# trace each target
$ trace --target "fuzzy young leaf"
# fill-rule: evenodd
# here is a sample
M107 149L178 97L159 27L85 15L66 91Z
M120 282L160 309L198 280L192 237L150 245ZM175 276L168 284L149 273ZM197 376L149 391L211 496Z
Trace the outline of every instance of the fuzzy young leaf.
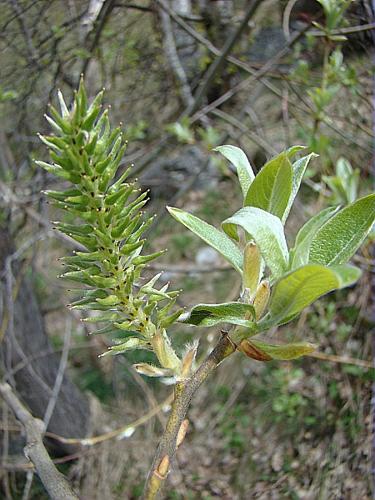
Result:
M176 220L184 225L222 255L238 272L242 273L242 262L243 258L240 250L224 233L193 215L180 209L171 207L167 207L168 211Z
M310 160L318 156L314 153L312 153L294 162L292 166L292 189L289 198L287 206L282 217L282 222L285 223L297 194L299 190L303 177Z
M317 345L307 342L303 342L291 343L280 345L271 344L263 342L258 340L252 339L251 342L258 350L264 353L274 360L289 360L296 359L307 354L309 354L317 349Z
M133 367L139 374L150 377L168 377L173 375L172 371L168 369L164 369L150 364L144 363L138 363L133 365Z
M257 288L261 274L261 255L258 246L253 242L248 242L245 247L244 251L243 264L243 285L244 289L248 289L250 292L250 294L254 294Z
M336 207L328 207L317 214L307 221L298 232L295 242L295 247L291 250L292 260L292 270L308 263L309 259L310 247L312 239L320 228L326 222L337 212L338 208Z
M267 280L263 280L259 285L257 289L254 297L253 304L255 312L256 320L259 320L263 315L266 309L269 300L270 294L270 286Z
M321 296L326 294L336 289L343 288L354 283L359 279L361 272L358 268L348 265L335 266L331 268L315 264L308 264L283 276L275 285L273 291L269 307L269 314L264 319L264 325L260 321L260 326L265 328L271 325L282 324L286 323Z
M223 228L226 233L233 238L237 239L237 225L245 230L249 237L254 239L260 250L262 256L272 273L274 280L282 275L287 268L288 262L288 250L283 228L282 224L279 218L261 209L254 207L245 207L223 222Z
M191 311L181 316L179 321L197 326L213 326L220 323L227 323L234 324L250 328L254 326L255 311L253 305L237 302L229 302L231 303L213 304L199 304L193 307Z
M250 206L260 208L277 216L282 219L290 198L292 190L292 181L293 171L291 163L286 153L284 152L271 160L260 170L250 187L246 195L244 206Z
M252 168L245 153L239 148L231 145L224 145L215 148L214 150L220 153L233 164L236 169L240 184L243 194L244 199L255 177Z
M375 194L371 194L360 199L344 208L326 222L317 232L312 239L310 249L309 262L327 265L346 263L354 254L370 231L375 219Z

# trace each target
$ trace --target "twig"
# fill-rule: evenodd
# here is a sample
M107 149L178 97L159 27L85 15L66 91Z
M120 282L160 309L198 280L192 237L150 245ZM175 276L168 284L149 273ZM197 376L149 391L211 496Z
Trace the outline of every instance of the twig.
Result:
M194 29L181 18L181 16L167 5L164 0L155 0L162 8L168 12L172 19L194 39L204 46L208 51L217 56L221 56L222 51L214 45L200 33ZM256 74L256 69L239 59L231 55L227 55L226 60L235 66L249 74L252 75ZM280 90L264 78L259 78L260 82L275 94L281 97ZM268 74L273 77L280 78L280 75L272 74Z
M26 445L24 449L24 454L33 464L39 476L51 499L56 500L78 500L78 496L74 493L65 477L57 470L46 450L43 443L42 434L44 425L39 419L35 419L14 393L10 385L6 383L0 383L0 394L14 413L17 419L21 422L25 429L26 435Z
M23 492L22 499L23 500L28 500L30 495L31 488L34 476L34 472L32 470L28 470L26 474L26 480Z
M151 418L156 415L165 407L171 404L174 395L170 395L161 403L154 407L147 413L138 419L117 429L94 437L81 439L79 438L67 438L50 432L46 432L46 436L47 436L65 444L80 444L84 446L92 446L110 439L117 438L124 434L131 429L134 429L144 424Z
M346 356L342 356L327 354L320 352L311 352L313 353L307 354L307 356L326 361L342 364L349 364L369 369L373 368L373 365L371 361L362 360Z
M69 354L71 334L72 328L72 319L69 315L67 319L67 324L65 332L63 349L54 385L51 396L48 402L47 408L46 408L43 420L44 426L45 431L48 427L49 423L54 411L63 380L65 371L67 364Z
M24 203L20 200L18 198L5 183L0 181L0 198L2 197L4 201L8 203L19 207L26 212L28 216L52 233L53 228L49 221L43 218L36 210ZM76 242L71 238L67 235L64 234L57 231L53 231L54 236L64 242L77 249L84 250L85 247Z
M225 62L227 57L230 53L247 26L249 21L256 11L262 0L252 0L249 4L242 20L238 27L228 39L223 48L221 53L209 67L200 84L191 106L189 106L186 113L190 115L197 111L213 81Z
M264 76L274 65L288 53L292 46L294 46L306 33L310 28L310 24L307 27L293 35L288 43L276 54L271 58L258 70L248 77L237 84L214 101L199 110L192 116L191 121L193 123L214 110L227 101L240 91L246 89L250 84Z
M104 0L101 5L100 9L97 13L96 18L91 30L87 34L83 43L83 45L87 48L89 53L89 57L85 58L80 71L81 75L86 73L91 62L94 51L98 44L103 31L106 24L115 6L115 0ZM78 84L75 86L78 87Z
M371 31L375 30L375 23L369 23L367 24L359 25L355 26L345 27L339 29L333 30L330 33L333 35L339 35L352 34L361 32L366 31ZM310 34L314 36L327 36L327 33L323 31L319 30L312 30L311 29Z
M235 347L232 343L227 335L222 335L215 347L191 377L190 379L177 383L175 387L175 395L170 414L165 430L160 442L147 478L144 494L144 500L154 500L160 491L169 472L170 466L178 447L182 442L187 425L186 422L186 415L192 398L199 387L215 368L227 357L235 351Z
M257 134L253 132L245 125L244 125L242 121L231 115L219 109L214 109L211 113L237 128L247 136L247 138L251 140L260 147L264 149L267 153L271 155L275 155L276 151L267 141Z

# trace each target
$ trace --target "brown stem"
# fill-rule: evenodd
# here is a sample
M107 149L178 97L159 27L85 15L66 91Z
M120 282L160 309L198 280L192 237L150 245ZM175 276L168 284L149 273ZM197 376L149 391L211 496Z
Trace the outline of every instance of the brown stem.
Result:
M144 500L154 500L160 491L168 474L170 464L173 459L180 441L179 436L179 430L186 427L186 423L185 418L192 398L196 391L213 370L217 367L220 362L235 351L235 345L232 343L227 334L224 334L211 352L196 371L189 379L177 383L175 387L175 395L170 414L164 433L161 439L148 475L144 492Z

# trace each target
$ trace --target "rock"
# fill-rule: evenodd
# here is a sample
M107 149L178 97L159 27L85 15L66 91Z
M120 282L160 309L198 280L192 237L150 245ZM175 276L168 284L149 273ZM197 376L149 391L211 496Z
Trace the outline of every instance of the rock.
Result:
M197 265L203 267L207 267L218 266L219 264L220 258L218 253L212 248L208 246L204 246L199 249L196 254L195 261Z

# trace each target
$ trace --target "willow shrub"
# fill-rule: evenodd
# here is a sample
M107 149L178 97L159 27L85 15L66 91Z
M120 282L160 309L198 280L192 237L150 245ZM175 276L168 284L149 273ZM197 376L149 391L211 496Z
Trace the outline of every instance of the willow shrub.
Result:
M146 281L143 272L148 263L163 254L163 250L148 255L143 252L145 241L143 236L153 219L141 211L147 202L147 192L141 192L133 181L127 180L132 168L124 170L121 162L127 145L121 128L111 128L107 110L101 110L102 92L89 105L82 81L70 110L58 92L60 111L51 106L47 119L53 130L52 136L39 136L49 149L50 162L36 161L39 166L65 181L66 186L63 190L45 192L57 207L68 214L72 223L56 222L56 228L76 241L80 249L62 259L66 272L60 277L77 283L76 300L70 304L71 308L99 311L83 320L98 323L100 327L96 333L106 334L114 338L110 353L119 354L135 349L153 350L157 360L156 364L138 363L134 368L141 374L153 377L168 377L178 384L188 380L197 370L196 361L197 341L179 353L174 349L167 332L171 323L182 322L202 328L225 323L232 325L228 335L232 346L251 358L262 361L294 359L313 351L317 346L305 341L275 345L260 339L259 334L297 318L300 312L324 294L354 284L362 274L360 269L348 263L371 229L375 216L375 193L363 197L342 208L334 207L325 209L307 221L297 234L293 248L288 248L284 232L284 226L313 153L294 160L296 155L305 149L300 146L292 147L268 161L256 176L245 154L237 147L227 145L215 148L235 166L243 198L243 207L224 221L220 230L181 209L168 207L170 214L223 256L242 277L242 291L237 301L218 304L197 304L187 313L174 306L178 293L158 284L160 273Z

